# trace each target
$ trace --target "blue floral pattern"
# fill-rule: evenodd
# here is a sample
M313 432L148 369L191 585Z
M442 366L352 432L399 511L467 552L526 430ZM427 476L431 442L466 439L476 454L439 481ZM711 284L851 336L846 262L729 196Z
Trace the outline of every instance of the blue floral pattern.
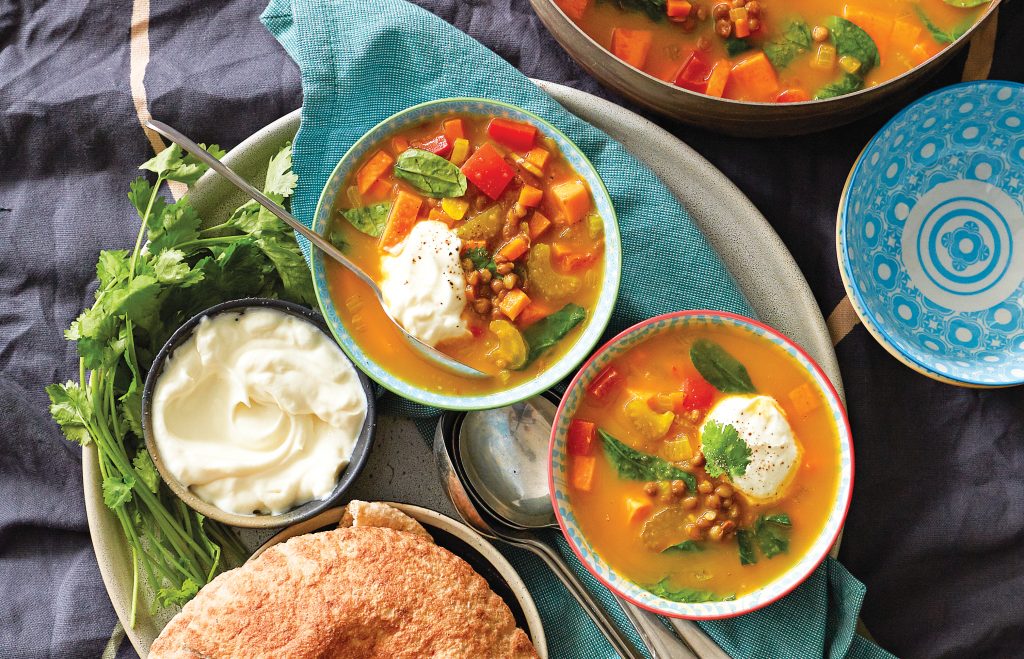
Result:
M951 86L918 100L891 120L870 142L855 165L841 202L837 236L841 273L855 310L871 333L895 356L915 370L942 381L973 386L1004 386L1024 383L1024 144L1024 84L984 81Z

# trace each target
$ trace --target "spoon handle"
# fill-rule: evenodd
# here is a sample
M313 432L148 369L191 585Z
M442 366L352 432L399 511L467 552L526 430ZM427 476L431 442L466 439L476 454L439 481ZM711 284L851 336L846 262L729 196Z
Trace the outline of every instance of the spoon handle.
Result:
M530 551L542 559L584 609L620 656L629 659L643 659L643 654L633 647L632 643L613 621L610 615L594 598L565 563L561 556L548 545L540 541L523 539L517 542L521 547Z
M239 189L308 240L331 258L347 268L368 285L380 299L380 291L375 281L324 237L308 228L282 207L264 194L189 138L171 126L155 120L147 120L147 126L194 156L222 176Z

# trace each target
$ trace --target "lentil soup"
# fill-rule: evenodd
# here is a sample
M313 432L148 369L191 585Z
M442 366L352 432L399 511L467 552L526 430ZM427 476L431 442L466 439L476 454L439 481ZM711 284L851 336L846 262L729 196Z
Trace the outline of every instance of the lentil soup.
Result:
M947 47L979 20L991 3L983 1L971 8L949 0L737 0L554 0L573 22L619 59L666 82L707 95L745 101L766 102L794 102L838 96L883 83L914 68Z
M580 530L603 559L621 575L661 598L692 603L733 599L768 585L800 561L822 533L837 494L840 475L839 436L828 401L801 364L777 346L732 325L702 323L663 330L621 354L590 381L567 430L567 493Z
M494 377L481 380L459 376L436 366L411 349L366 285L340 265L326 261L330 293L344 326L368 357L410 384L448 395L473 395L505 390L530 380L553 364L576 342L596 305L603 276L604 244L603 221L596 211L590 189L552 142L530 124L482 115L460 114L437 118L397 132L370 149L345 182L336 198L329 238L380 284L386 299L406 296L422 305L396 317L411 319L405 328L423 339L410 325L418 324L428 332L446 323L450 332L431 344L456 359ZM388 289L386 264L396 251L426 245L426 253L414 253ZM429 283L421 276L423 264L433 259L451 261L445 279ZM427 226L440 240L427 244L418 233ZM428 288L453 289L440 302ZM444 301L446 316L436 310Z

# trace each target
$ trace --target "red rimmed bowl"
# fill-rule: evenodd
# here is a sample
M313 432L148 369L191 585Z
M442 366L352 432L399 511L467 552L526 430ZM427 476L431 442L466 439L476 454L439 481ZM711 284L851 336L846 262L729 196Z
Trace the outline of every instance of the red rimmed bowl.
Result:
M602 346L577 373L563 397L554 421L549 456L549 486L558 522L570 545L585 567L604 585L629 601L652 612L670 617L703 620L735 617L761 608L783 597L805 581L826 557L838 538L848 510L852 494L854 468L851 432L845 409L836 391L820 367L796 344L777 331L757 321L734 314L714 311L682 311L652 318L627 329ZM610 363L652 337L688 328L705 329L715 325L728 326L763 344L766 349L781 350L797 364L825 401L827 411L838 437L836 488L829 496L827 518L810 545L788 569L762 586L722 601L680 602L657 595L624 575L610 564L582 530L570 496L569 467L571 458L567 449L568 428L587 393L588 386Z

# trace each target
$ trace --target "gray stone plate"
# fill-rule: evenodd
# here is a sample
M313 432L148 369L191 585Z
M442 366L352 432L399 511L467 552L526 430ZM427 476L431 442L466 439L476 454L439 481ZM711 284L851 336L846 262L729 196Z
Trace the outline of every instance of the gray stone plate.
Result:
M822 367L842 396L843 389L836 356L823 318L808 285L790 253L764 217L726 177L687 145L657 126L626 109L583 92L552 83L537 83L571 112L611 135L653 170L685 206L724 261L761 320L779 329L802 346ZM381 418L376 445L363 472L350 491L352 498L405 502L422 506L458 518L437 481L430 450L410 420ZM147 610L153 594L146 588L141 589L135 627L129 627L132 579L131 556L115 518L103 504L95 449L90 446L83 450L85 498L90 530L101 574L114 607L134 647L142 657L174 611L165 611L151 617ZM300 117L298 109L255 133L225 156L225 162L252 181L263 175L267 162L297 131ZM198 182L190 198L206 221L219 222L244 201L243 196L224 181L208 174ZM259 546L270 534L247 533L243 539L253 548ZM692 639L690 625L685 636Z

